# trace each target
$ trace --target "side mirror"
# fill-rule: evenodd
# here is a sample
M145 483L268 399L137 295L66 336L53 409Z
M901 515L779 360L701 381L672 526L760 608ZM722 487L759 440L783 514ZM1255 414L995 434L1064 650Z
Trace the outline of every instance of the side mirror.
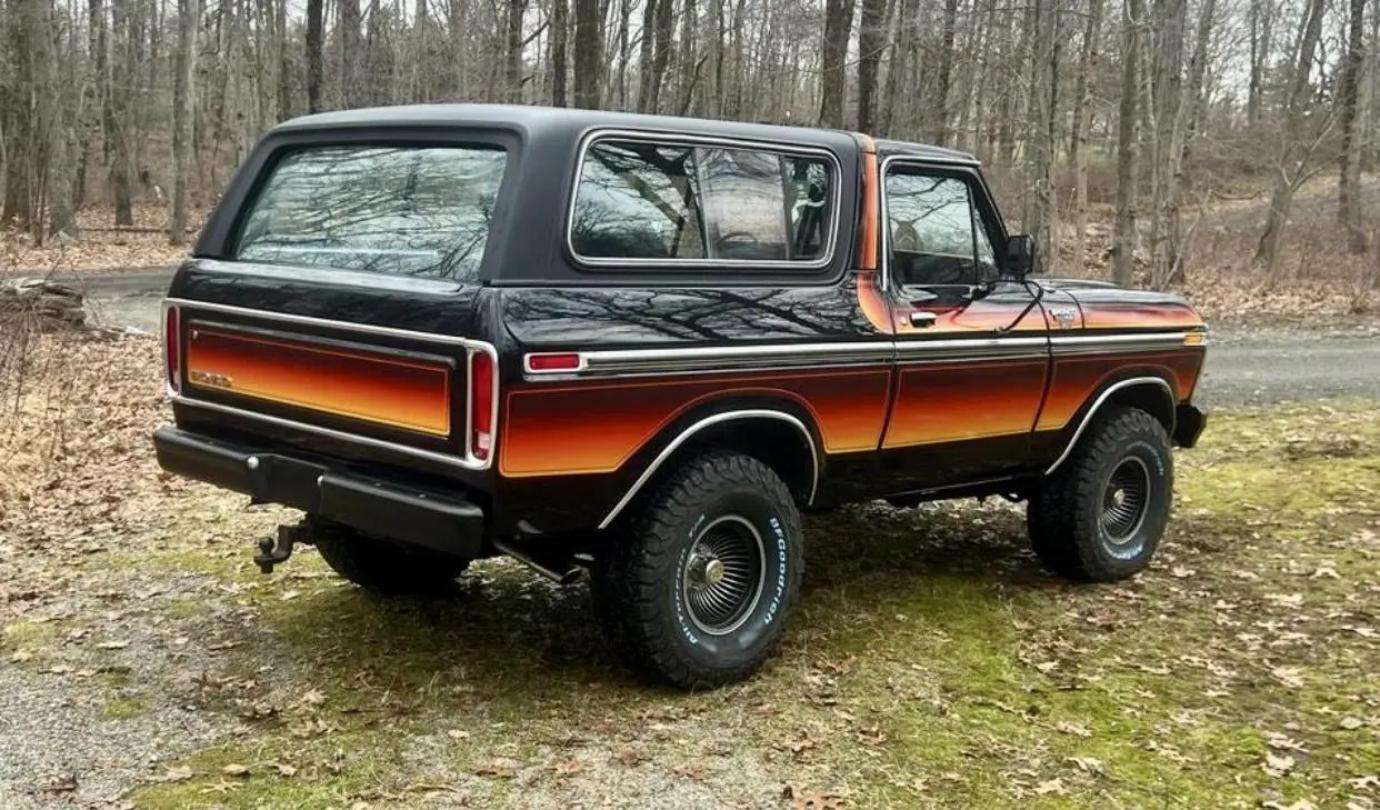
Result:
M1010 236L1007 240L1003 268L1006 274L1019 279L1038 272L1039 261L1038 246L1033 236L1023 234Z

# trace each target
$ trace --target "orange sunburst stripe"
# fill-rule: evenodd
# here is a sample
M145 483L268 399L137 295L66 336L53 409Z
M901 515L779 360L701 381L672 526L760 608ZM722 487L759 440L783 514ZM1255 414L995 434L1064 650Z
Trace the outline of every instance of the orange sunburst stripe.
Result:
M235 332L193 326L188 342L186 366L190 385L440 436L450 434L449 370L444 364L391 358L381 355L257 337Z

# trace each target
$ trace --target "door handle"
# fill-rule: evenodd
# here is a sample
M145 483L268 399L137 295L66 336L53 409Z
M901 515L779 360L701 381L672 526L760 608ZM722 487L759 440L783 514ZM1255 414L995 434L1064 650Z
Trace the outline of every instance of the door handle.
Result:
M929 312L918 311L916 312L911 312L909 316L909 320L912 327L921 328L927 328L933 325L936 321L937 317L935 313Z

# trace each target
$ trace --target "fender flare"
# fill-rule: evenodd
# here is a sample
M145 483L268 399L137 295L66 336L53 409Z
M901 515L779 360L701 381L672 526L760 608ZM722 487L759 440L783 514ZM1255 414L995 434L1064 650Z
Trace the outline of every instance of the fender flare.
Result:
M783 421L795 427L801 434L810 451L812 462L812 478L806 505L812 503L818 486L820 463L820 452L810 430L801 419L782 410L760 408L721 411L699 420L685 428L656 455L598 525L601 530L608 527L662 465L682 445L700 431L710 426L733 420L752 418L768 418Z
M1177 404L1173 389L1168 381L1159 376L1138 376L1113 383L1101 392L1088 409L1062 452L1043 474L1047 476L1055 472L1068 458L1101 406L1117 391L1130 387L1148 385L1157 386L1162 389L1169 402L1171 415ZM1172 424L1169 431L1173 435Z

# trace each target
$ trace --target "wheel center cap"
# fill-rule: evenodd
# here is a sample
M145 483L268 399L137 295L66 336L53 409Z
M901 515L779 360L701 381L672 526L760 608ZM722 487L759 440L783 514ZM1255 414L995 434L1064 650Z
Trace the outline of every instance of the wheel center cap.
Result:
M704 564L703 575L703 579L706 584L711 586L717 584L723 580L724 576L724 565L719 559L710 559Z
M1125 490L1121 489L1118 489L1112 493L1112 501L1117 507L1124 505L1126 498Z

